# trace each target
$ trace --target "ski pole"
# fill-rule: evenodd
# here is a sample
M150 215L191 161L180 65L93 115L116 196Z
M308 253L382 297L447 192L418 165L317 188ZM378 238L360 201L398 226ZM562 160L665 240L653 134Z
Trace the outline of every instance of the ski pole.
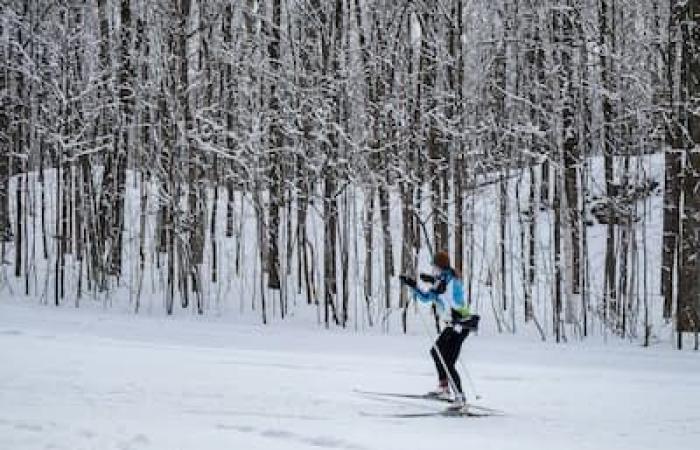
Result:
M471 391L474 393L475 399L480 400L481 396L478 392L475 384L471 376L469 371L466 366L461 359L458 359L460 366L460 367L465 375L469 383Z

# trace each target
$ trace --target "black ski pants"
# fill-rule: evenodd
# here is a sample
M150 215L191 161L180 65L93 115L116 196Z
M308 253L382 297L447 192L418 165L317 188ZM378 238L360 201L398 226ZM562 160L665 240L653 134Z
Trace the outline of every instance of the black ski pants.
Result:
M453 388L459 393L463 393L460 376L456 370L455 365L459 356L463 342L469 334L469 329L458 327L459 332L451 326L447 326L440 334L430 352L435 363L439 379L442 383L448 380L448 374L454 384ZM445 364L441 361L438 351L439 351Z

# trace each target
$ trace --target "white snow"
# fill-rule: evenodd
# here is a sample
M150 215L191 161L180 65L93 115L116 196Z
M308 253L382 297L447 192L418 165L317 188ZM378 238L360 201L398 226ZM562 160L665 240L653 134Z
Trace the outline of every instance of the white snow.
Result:
M616 340L603 344L593 340L559 346L511 336L469 336L462 356L482 397L479 403L506 411L503 417L471 418L424 418L402 419L367 416L371 414L436 410L438 406L423 401L374 399L355 393L354 389L421 393L434 386L433 366L427 354L428 341L426 335L359 335L351 332L303 329L292 322L267 326L231 322L233 319L131 315L108 311L40 306L0 301L0 450L68 449L130 450L221 449L349 449L406 450L467 448L480 450L579 449L694 449L700 439L700 358L691 351L677 352L665 346L646 349Z

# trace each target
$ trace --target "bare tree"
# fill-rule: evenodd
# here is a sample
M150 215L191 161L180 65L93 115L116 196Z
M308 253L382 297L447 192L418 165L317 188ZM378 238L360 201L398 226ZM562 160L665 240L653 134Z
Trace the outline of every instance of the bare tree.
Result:
M700 287L697 281L700 273L700 200L698 193L700 186L700 114L697 107L700 102L700 2L696 0L676 4L678 17L681 21L682 39L679 86L684 103L680 105L680 130L683 134L682 141L686 150L685 154L684 173L682 188L683 208L678 265L679 263L677 311L678 348L682 348L682 332L696 332L695 350L699 350L697 336L700 331Z

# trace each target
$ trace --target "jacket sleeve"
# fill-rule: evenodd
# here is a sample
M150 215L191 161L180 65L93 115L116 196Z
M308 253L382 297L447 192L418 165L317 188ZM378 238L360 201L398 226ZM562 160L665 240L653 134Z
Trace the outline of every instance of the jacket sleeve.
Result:
M432 288L427 291L423 291L416 287L413 289L417 299L422 302L425 303L435 302L442 303L438 297L445 292L447 288L447 280L440 279L438 285Z
M432 289L427 291L423 291L417 287L412 288L417 299L423 303L429 303L434 301L437 299L437 295L433 291Z

